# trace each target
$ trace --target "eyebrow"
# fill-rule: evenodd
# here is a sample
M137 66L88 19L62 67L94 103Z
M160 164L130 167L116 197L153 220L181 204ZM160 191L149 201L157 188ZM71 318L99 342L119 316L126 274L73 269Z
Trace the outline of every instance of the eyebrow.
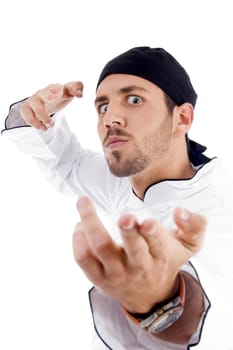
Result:
M147 89L144 88L140 86L134 85L130 85L125 87L124 87L120 89L117 91L117 95L125 94L130 93L136 90L147 92ZM109 98L105 95L104 95L97 97L94 102L95 104L95 105L102 102L104 102Z

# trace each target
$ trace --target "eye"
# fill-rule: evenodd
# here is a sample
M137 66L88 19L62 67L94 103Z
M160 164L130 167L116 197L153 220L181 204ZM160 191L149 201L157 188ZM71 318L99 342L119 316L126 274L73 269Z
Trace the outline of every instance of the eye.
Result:
M138 104L142 102L142 100L139 96L133 95L129 96L127 99L127 103L132 104Z
M107 103L103 103L105 104L99 105L98 110L100 114L101 112L101 114L106 112L108 108L108 104Z

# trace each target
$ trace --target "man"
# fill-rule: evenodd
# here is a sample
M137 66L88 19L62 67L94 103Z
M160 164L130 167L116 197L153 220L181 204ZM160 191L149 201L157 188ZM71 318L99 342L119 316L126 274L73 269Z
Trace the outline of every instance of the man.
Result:
M117 56L104 67L97 84L95 104L98 116L98 133L103 146L104 157L91 151L82 149L60 112L74 97L82 97L83 86L81 82L72 82L64 85L54 84L42 89L24 101L12 106L3 133L19 145L22 150L32 155L50 182L60 190L79 197L77 205L81 220L76 226L73 238L74 258L95 287L89 292L94 324L97 336L93 344L93 349L189 349L192 345L199 349L233 349L228 323L232 321L232 285L233 263L230 255L232 247L232 192L229 179L222 169L217 159L210 159L203 154L206 148L188 139L188 132L192 124L197 95L185 70L168 52L161 48L137 47ZM109 215L113 224L111 228L106 229L97 214L96 209ZM119 238L114 226L118 226L121 236L119 243ZM206 218L209 226L206 231Z

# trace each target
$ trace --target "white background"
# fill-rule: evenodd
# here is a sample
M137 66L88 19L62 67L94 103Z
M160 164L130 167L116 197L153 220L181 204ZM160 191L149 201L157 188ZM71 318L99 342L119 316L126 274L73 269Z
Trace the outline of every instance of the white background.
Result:
M233 27L231 1L201 1L112 0L74 0L58 1L8 0L0 4L0 119L2 127L10 104L27 96L50 83L83 80L85 87L83 99L72 103L66 110L67 118L72 128L78 135L83 145L96 150L101 148L96 133L96 118L93 102L98 76L104 64L116 55L134 46L146 45L154 47L163 47L173 54L189 73L199 96L191 137L208 146L208 156L218 155L228 170L232 171L232 124L233 115L232 98L233 60L232 39ZM73 260L71 240L74 226L78 218L75 206L75 200L56 193L41 177L32 161L2 137L0 141L0 325L0 350L22 349L27 350L52 349L61 350L88 349L92 330L91 316L89 310L87 292L90 285Z

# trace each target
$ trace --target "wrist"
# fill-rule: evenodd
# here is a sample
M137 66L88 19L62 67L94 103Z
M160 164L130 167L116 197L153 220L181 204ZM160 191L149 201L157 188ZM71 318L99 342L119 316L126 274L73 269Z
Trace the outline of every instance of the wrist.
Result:
M127 305L128 304L122 304L123 308L129 313L132 315L139 315L138 319L139 317L140 319L140 315L144 316L145 315L150 314L153 310L157 308L161 305L173 299L179 294L180 282L180 277L178 273L177 276L168 284L168 282L159 283L160 287L156 289L156 295L151 289L150 293L150 297L146 297L142 300L137 300ZM164 287L162 286L166 286L166 290Z
M129 310L124 309L128 317L135 323L146 329L151 333L155 334L162 331L170 326L179 319L183 312L184 305L185 301L185 282L183 276L179 274L176 282L176 286L174 287L173 294L167 299L154 305L152 309L145 313L134 313L127 311Z

